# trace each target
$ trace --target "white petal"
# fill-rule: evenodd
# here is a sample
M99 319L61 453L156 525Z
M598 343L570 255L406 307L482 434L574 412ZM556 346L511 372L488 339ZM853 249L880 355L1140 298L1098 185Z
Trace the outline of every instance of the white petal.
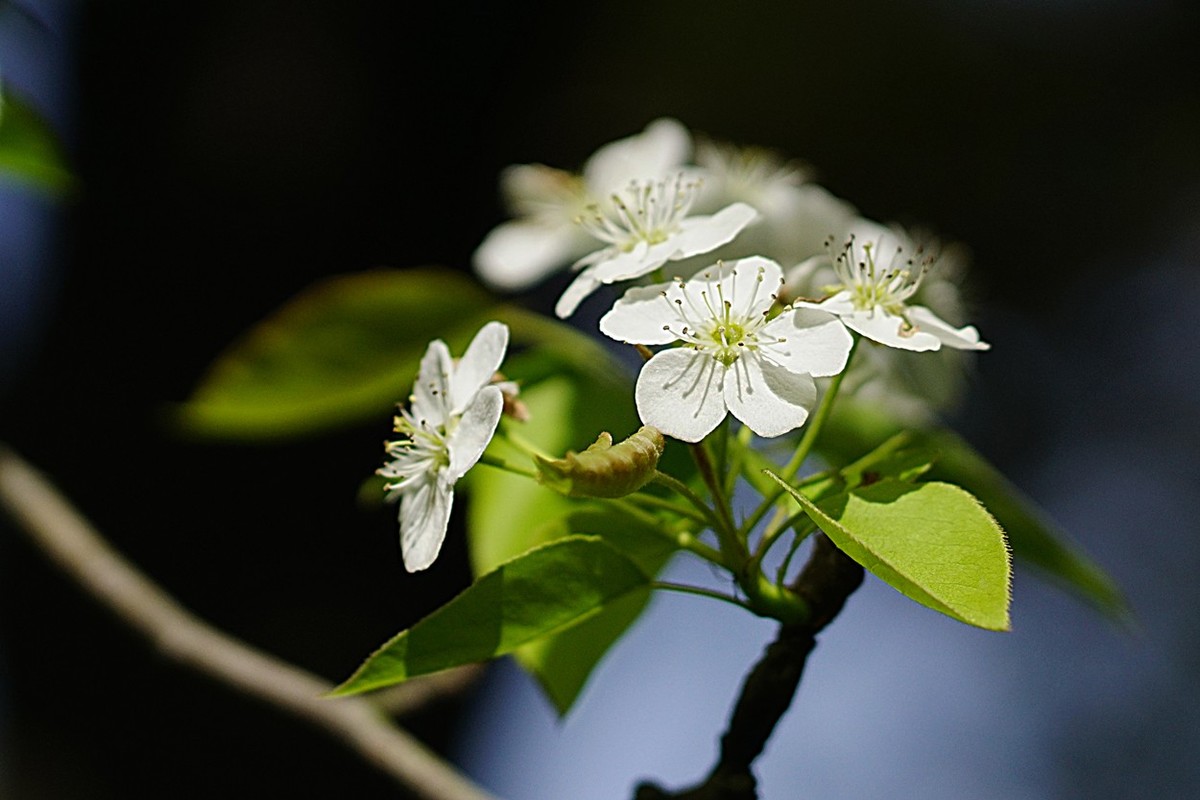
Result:
M803 301L796 301L792 305L797 308L810 308L843 317L858 312L851 299L850 291L843 290L818 303Z
M750 356L742 356L727 373L724 391L725 403L731 413L755 433L764 437L775 437L800 427L806 421L817 396L815 383L809 374L791 372Z
M569 172L540 164L521 164L507 167L501 172L500 187L509 210L515 216L535 216L544 222L570 223L588 203L581 178Z
M739 232L758 217L758 212L745 203L735 203L710 216L699 216L686 218L681 224L682 231L674 238L677 252L670 259L677 260L709 252L734 239Z
M504 357L509 337L508 327L500 322L493 321L484 325L476 335L459 361L450 382L451 414L462 414L464 410L475 398L480 389L490 383Z
M771 308L782 283L782 269L775 261L758 256L754 256L700 270L692 280L700 279L713 283L720 278L722 296L729 302L734 313L748 317L758 317Z
M447 441L450 463L446 470L446 479L452 483L459 479L476 464L494 435L503 409L503 394L497 386L485 386L475 397L472 403L467 407L454 430L449 435Z
M636 244L632 250L625 252L610 249L606 257L596 260L592 269L592 277L597 281L605 284L632 279L646 275L662 266L678 252L678 242L676 237L671 237L664 241L651 246L643 241Z
M910 329L903 319L877 308L869 311L858 311L840 316L847 327L876 342L900 349L921 352L940 349L942 343L938 337L918 329Z
M590 267L579 274L560 297L555 306L555 312L558 317L564 319L572 315L580 303L603 284L593 277L594 267Z
M990 344L980 341L979 334L976 328L972 326L967 326L960 329L955 329L923 306L909 306L908 311L909 319L922 330L938 338L943 345L962 350L985 350L990 349Z
M766 359L793 372L825 377L839 374L845 367L853 342L852 336L837 316L810 308L796 308L790 312L786 311L764 327L760 338L777 337L786 341L777 345L765 347Z
M412 415L420 422L426 422L432 426L438 426L446 421L450 396L450 387L449 382L452 371L452 361L448 348L442 340L434 340L429 344L420 364L418 376L413 388Z
M664 325L671 323L675 319L670 307L670 300L663 296L664 292L674 288L674 284L656 284L651 286L630 288L601 319L599 325L601 332L618 341L640 344L666 344L677 340L676 335L664 329Z
M595 241L584 230L570 221L556 225L540 221L518 220L499 225L488 234L473 255L473 267L482 280L493 288L505 291L516 291L532 286L558 268L563 267L594 245Z
M401 494L399 515L402 557L407 572L415 572L428 568L437 557L446 534L453 501L453 484L441 481L435 476L430 476L428 480L417 483Z
M726 369L709 355L686 348L675 348L660 352L643 366L636 385L635 397L639 415L643 423L657 428L666 435L688 442L698 442L718 426L727 414L721 385Z
M605 196L622 189L632 180L656 180L664 177L689 158L691 147L690 134L677 120L663 118L650 123L642 133L612 142L598 149L584 166L584 178L589 191L596 196Z

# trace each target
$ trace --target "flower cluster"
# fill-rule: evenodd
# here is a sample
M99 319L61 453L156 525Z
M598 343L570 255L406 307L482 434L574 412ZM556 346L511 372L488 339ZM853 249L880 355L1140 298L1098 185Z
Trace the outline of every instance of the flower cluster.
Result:
M730 415L759 437L779 437L806 425L821 392L815 379L858 375L845 383L857 393L900 399L920 395L921 387L897 390L895 378L909 356L947 350L959 353L988 349L973 326L957 327L942 316L960 317L958 294L940 247L920 237L861 218L853 206L810 181L808 169L766 150L701 141L695 148L688 130L672 119L659 119L637 134L601 147L576 174L539 164L514 165L504 172L500 183L514 219L493 229L474 254L475 270L493 288L516 291L544 280L556 269L570 267L575 273L554 308L559 317L570 317L584 300L604 286L620 287L624 292L600 319L599 330L612 339L639 346L646 358L635 387L636 408L644 424L685 442L701 442ZM446 530L456 481L481 458L505 408L501 390L491 383L507 346L507 328L489 322L456 366L443 342L434 341L422 361L410 408L396 418L397 440L387 445L392 461L382 469L392 498L399 498L403 557L408 570L424 569L435 559ZM951 385L950 371L926 377L926 384ZM955 362L921 355L938 370ZM869 342L852 360L857 340Z
M809 180L810 170L762 148L741 148L702 139L694 148L689 134L677 121L655 120L640 134L605 145L576 176L536 164L510 168L503 179L511 204L521 217L494 230L475 254L476 266L486 281L502 288L519 289L546 278L554 261L577 272L555 307L559 317L570 316L584 299L604 285L632 284L601 321L600 330L614 339L640 345L673 345L651 357L639 376L636 398L642 420L681 440L698 441L714 429L728 412L760 436L778 436L803 425L818 395L812 377L832 376L848 368L861 391L913 398L921 388L897 389L896 376L909 367L908 354L942 350L969 351L987 349L974 327L953 325L930 306L950 308L952 317L960 316L958 294L935 245L860 217L854 207ZM961 359L926 358L932 384L952 387L961 381ZM555 175L556 195L546 190L547 181L525 181L524 192L515 192L516 176L534 170ZM852 334L886 347L884 352L864 352L848 366ZM558 247L570 235L572 248Z

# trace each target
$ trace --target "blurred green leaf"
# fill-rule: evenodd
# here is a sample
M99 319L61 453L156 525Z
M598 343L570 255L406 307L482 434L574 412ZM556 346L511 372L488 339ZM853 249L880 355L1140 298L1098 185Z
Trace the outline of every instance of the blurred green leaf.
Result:
M332 693L336 695L355 694L387 686L421 675L510 653L522 644L593 616L610 604L647 587L651 581L633 562L597 537L572 536L532 550L488 572L450 602L381 646L352 676Z
M816 505L803 494L776 478L838 547L857 562L909 598L960 621L990 630L1007 630L1011 580L1009 556L1002 530L978 500L960 487L943 483L912 484L890 479L828 497Z
M497 304L495 299L467 277L445 270L429 269L379 270L331 278L307 289L250 330L217 358L188 401L177 407L175 417L184 432L203 437L250 440L309 434L375 417L385 419L396 403L406 401L427 343L438 337L447 342L453 354L461 354L476 332L490 319L509 324L514 346L535 343L555 346L583 367L595 369L598 344L561 323L518 308Z
M66 167L63 151L56 133L34 108L4 85L0 89L3 95L0 101L0 176L8 176L28 183L52 194L63 194L73 187L73 179Z
M1115 620L1126 621L1130 618L1129 605L1113 580L1045 517L1043 512L992 465L960 437L947 428L910 429L911 445L926 448L936 454L936 461L926 477L959 485L978 498L1005 529L1014 557L1037 568L1046 576ZM833 464L844 464L888 438L904 430L904 425L873 408L854 403L850 398L840 398L818 441L818 450Z

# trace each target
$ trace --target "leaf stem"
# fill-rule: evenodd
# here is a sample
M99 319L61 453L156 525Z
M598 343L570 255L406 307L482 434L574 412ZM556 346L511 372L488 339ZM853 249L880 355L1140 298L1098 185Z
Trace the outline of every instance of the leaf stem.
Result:
M507 472L537 480L537 473L533 470L517 466L506 460L500 457L485 453L480 458L478 463L500 469Z
M726 602L747 610L754 611L747 603L739 598L706 588L657 580L651 583L651 588L707 597Z
M858 345L860 338L856 333L847 361L847 368L834 377L823 397L817 410L810 419L803 435L791 458L778 474L786 481L791 481L809 454L816 441L822 427L830 413L834 402ZM765 495L757 508L743 523L741 531L743 536L747 536L760 522L770 508L783 494L783 488L776 488Z
M620 507L624 512L636 517L663 538L671 542L674 546L688 551L716 565L723 565L723 560L719 551L701 541L688 530L677 530L665 525L663 520L631 503L629 497L609 499L608 502ZM684 511L673 505L670 509L678 514ZM701 525L707 525L707 520L699 520Z

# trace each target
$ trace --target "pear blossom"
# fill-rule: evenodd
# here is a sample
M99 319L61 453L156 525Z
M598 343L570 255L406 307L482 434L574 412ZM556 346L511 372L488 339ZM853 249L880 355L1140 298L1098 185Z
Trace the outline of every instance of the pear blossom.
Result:
M834 282L824 288L832 295L819 303L802 302L795 305L818 309L838 315L849 328L874 341L899 349L918 352L938 350L944 346L962 350L986 350L991 346L981 340L974 326L955 328L925 306L910 303L936 259L922 246L916 246L901 232L863 220L849 230L839 251L831 250L827 257L817 257L797 267L798 274L822 267L832 267Z
M642 421L677 439L696 443L713 431L729 412L759 436L776 437L803 425L818 396L813 376L832 376L844 370L852 345L852 336L835 316L817 310L786 308L774 318L770 316L783 275L779 264L756 256L704 269L690 280L629 289L600 322L600 330L614 339L636 344L659 345L681 342L683 346L660 350L641 368L634 395Z
M399 518L402 556L407 572L425 570L436 559L447 531L456 482L477 463L494 434L504 406L503 388L491 382L506 352L509 332L504 324L490 321L477 333L463 357L455 363L444 341L431 341L422 359L408 409L401 408L395 420L395 430L402 437L385 444L391 461L376 472L391 480L386 486L389 501L399 500Z
M610 205L593 205L578 223L606 246L580 259L574 266L584 268L556 303L555 312L561 319L571 315L580 302L602 285L633 279L649 274L670 261L676 261L707 253L730 241L759 215L753 208L743 203L733 203L713 215L687 216L702 184L681 172L672 178L655 181L634 181L621 193L612 195Z
M663 118L650 123L643 132L605 145L588 159L580 175L539 164L513 165L501 174L501 187L508 209L519 218L496 227L476 250L473 260L476 271L485 282L497 289L517 290L531 286L560 267L595 249L595 239L576 222L593 206L604 203L632 180L655 180L677 171L690 155L691 137L679 121Z

